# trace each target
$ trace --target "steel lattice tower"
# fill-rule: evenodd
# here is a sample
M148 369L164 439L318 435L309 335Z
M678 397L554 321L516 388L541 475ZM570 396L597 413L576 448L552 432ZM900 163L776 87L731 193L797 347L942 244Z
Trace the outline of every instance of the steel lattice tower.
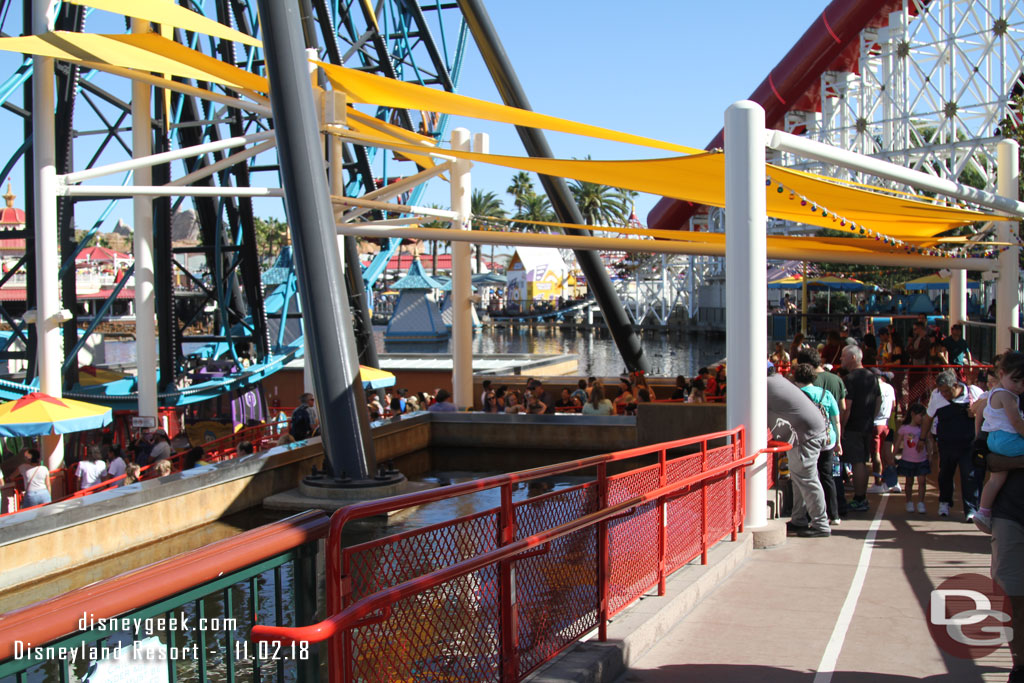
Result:
M160 385L168 403L186 404L191 398L175 393L188 369L182 344L205 344L219 357L246 364L262 364L279 352L288 319L299 317L293 305L267 313L260 255L257 251L256 220L259 215L280 214L280 206L258 205L249 197L156 198L154 208ZM299 0L306 44L323 61L454 92L468 33L457 4L436 0ZM79 171L132 158L130 88L127 79L57 61L55 82L57 173ZM99 322L108 320L120 288L95 305L93 320L78 320L74 257L123 216L132 216L130 199L64 197L59 204L61 299L73 318L64 324L64 388L77 383L78 351ZM153 89L152 150L159 152L270 130L271 121L223 100L236 96L224 86L191 80L196 97ZM32 58L0 53L0 117L5 131L26 143L9 145L0 179L11 181L25 208L33 206L31 94ZM0 360L18 360L26 369L25 383L37 376L35 329L21 318L36 302L32 210L24 230L4 233L5 238L25 238L25 258L0 278L0 284L26 280L25 302L0 302L0 319L12 333L0 342ZM204 183L222 188L280 184L275 152L271 151L231 163L223 151L153 168L155 185L220 164ZM393 178L416 173L413 166L367 147L344 145L345 191L360 196ZM261 49L177 30L169 37L217 59L257 72L264 69ZM179 4L254 37L258 32L256 0L180 0ZM56 30L117 34L130 32L122 17L63 2L55 21ZM448 118L430 112L380 108L373 115L396 125L441 139ZM357 259L348 279L361 353L372 353L372 339ZM4 0L0 2L0 31L5 35L31 34L30 0ZM172 219L186 208L194 211L200 237L194 246L172 246ZM381 270L399 241L385 245L371 271ZM204 262L209 278L190 275L189 259ZM171 286L176 277L185 277L193 287L189 293ZM220 102L197 95L201 90L215 93ZM212 310L213 325L198 322ZM130 172L119 180L130 186Z

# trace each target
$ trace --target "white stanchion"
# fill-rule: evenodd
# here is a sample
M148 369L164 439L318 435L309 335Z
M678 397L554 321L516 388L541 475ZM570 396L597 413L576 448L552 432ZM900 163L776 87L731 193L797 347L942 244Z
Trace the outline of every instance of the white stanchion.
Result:
M1019 325L1019 247L1011 246L1003 250L998 257L998 278L996 292L996 352L1001 353L1011 348L1012 340L1011 328ZM997 146L997 183L999 196L1017 201L1019 194L1019 146L1015 140L1003 140ZM1016 245L1018 236L1018 225L1000 221L997 228L998 241Z
M453 402L460 411L473 406L472 369L471 262L471 250L468 242L453 242L451 247L452 255L452 289L450 293L452 318L451 342L453 358ZM455 161L451 176L451 208L459 217L451 223L452 230L468 231L470 227L471 205L471 162L461 159ZM451 149L470 151L470 134L467 129L457 128L452 132ZM486 146L486 138L482 141L478 138L477 143Z
M727 426L731 429L742 425L746 427L746 456L766 446L767 420L766 398L767 326L763 303L767 300L766 280L763 275L766 261L765 131L765 111L754 102L742 101L730 106L725 115L726 292L726 346L730 387L727 409ZM751 529L767 525L767 458L762 455L746 470L746 526Z
M36 282L36 323L39 390L57 398L61 396L63 354L60 327L60 293L57 209L57 185L54 120L55 101L54 94L54 59L35 55L33 59L33 79L32 108L34 176L35 180L34 223ZM42 436L40 443L43 460L51 471L61 468L64 457L62 438L58 435ZM32 6L32 26L35 34L43 34L51 29L52 17L49 13L50 3L46 0L35 0Z
M134 262L134 299L136 314L136 341L138 401L139 416L156 417L158 408L156 331L153 210L151 197L137 196L133 198ZM151 90L148 84L132 81L132 134L133 158L141 159L152 155L151 111ZM140 166L133 171L133 184L145 186L153 185L151 166ZM146 33L149 29L149 22L132 18L132 33Z

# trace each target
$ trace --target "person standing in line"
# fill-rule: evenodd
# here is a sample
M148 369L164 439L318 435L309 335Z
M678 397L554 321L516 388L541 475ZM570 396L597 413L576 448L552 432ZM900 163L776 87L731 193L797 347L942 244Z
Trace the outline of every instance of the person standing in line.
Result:
M125 474L127 466L127 462L119 446L111 445L103 446L106 449L105 456L109 459L106 473L104 478L109 480Z
M1007 479L1009 470L1024 467L1024 460L1018 456L1024 455L1024 416L1020 408L1020 397L1024 390L1024 353L1008 352L1002 357L999 367L999 385L990 392L983 416L982 430L987 433L987 445L990 451L987 457L988 468L992 474L981 492L979 508L973 520L976 526L985 533L991 533L992 517L991 508L997 495Z
M794 444L788 455L788 463L793 489L793 507L787 528L802 537L827 537L831 535L827 514L824 491L818 477L818 461L822 448L826 445L828 436L827 425L822 413L807 395L788 380L776 373L774 364L767 360L767 410L768 424L774 439Z
M817 473L825 496L826 512L831 525L838 525L841 521L834 473L838 467L840 427L839 421L840 413L838 405L833 395L822 387L814 386L815 370L809 363L799 363L793 367L793 383L810 398L823 414L828 424L828 438L820 453L817 464Z
M870 455L874 432L874 416L878 414L881 400L881 394L876 376L862 366L863 353L858 346L848 345L842 350L841 363L847 374L843 381L847 391L847 406L841 417L842 433L841 445L843 462L850 464L853 472L854 496L848 506L849 510L857 512L867 511L869 506L866 496Z
M955 365L973 365L973 360L972 355L967 343L963 336L963 324L957 323L950 328L950 334L943 339L942 343L947 350L949 363Z
M77 470L78 486L79 490L87 489L101 482L107 471L107 467L101 456L100 450L98 446L89 446L87 450L87 457L78 463Z
M292 413L289 432L298 442L308 438L313 434L315 421L312 407L315 399L311 393L303 393L300 397L299 404ZM373 398L377 398L375 394Z
M40 451L35 448L28 448L23 451L28 462L20 466L19 471L23 478L25 495L22 500L21 508L27 508L49 503L51 502L51 488L49 471L43 463Z
M974 420L969 411L971 406L983 393L979 387L966 385L958 380L953 369L946 369L936 376L935 387L930 396L926 410L927 414L922 427L931 454L938 453L939 516L949 516L954 497L954 478L959 470L961 496L964 509L964 522L972 522L978 506L979 492L985 476L985 467L974 464L971 452L975 437Z
M895 403L895 391L888 381L893 377L892 373L878 371L876 367L873 371L878 378L878 385L881 395L878 413L874 416L873 425L874 430L871 453L873 470L875 471L875 485L868 489L868 493L898 493L902 491L899 484L894 461L892 455L892 444L888 438L890 433L889 422Z
M901 456L897 466L897 473L905 477L906 511L926 514L925 499L927 476L932 472L922 433L922 424L926 414L925 407L919 403L914 403L909 407L903 423L895 437L895 452ZM916 482L918 500L915 508L913 497Z
M435 397L435 402L427 410L431 412L457 412L457 408L452 401L452 395L448 390L441 388L443 389L439 389Z
M488 398L491 391L492 382L489 378L482 381L482 390L480 396L480 410L487 412L492 412L487 408L488 402Z

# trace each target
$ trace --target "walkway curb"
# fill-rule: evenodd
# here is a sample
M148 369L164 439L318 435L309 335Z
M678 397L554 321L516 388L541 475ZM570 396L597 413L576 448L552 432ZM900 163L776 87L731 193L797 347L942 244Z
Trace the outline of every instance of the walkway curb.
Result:
M531 683L613 683L647 650L656 643L747 559L753 553L753 537L749 532L739 535L737 542L722 542L710 549L708 565L690 564L668 579L665 597L649 594L613 619L608 625L608 641L603 643L593 640L578 644L550 663L525 679Z

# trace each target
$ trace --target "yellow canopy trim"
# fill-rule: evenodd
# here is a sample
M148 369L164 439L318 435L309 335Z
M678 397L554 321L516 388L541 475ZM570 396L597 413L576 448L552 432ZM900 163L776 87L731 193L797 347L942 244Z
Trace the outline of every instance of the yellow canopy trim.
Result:
M118 68L157 73L216 83L244 92L249 89L243 84L259 77L204 55L154 34L113 36L62 31L56 31L36 36L6 37L0 39L0 50L43 56L76 63L88 63L90 67L102 69L107 65ZM176 46L190 53L189 64L163 55L168 54L184 55L169 46ZM218 64L215 74L197 65L208 65L210 61ZM226 78L229 73L235 78Z
M225 39L260 48L263 44L257 39L167 0L66 0L71 3L142 19L164 26L170 26Z
M685 154L701 153L700 150L676 144L572 121L464 96L313 60L322 68L333 85L346 93L352 102L419 110L426 110L561 132L625 143Z
M846 229L851 225L863 226L868 230L898 239L931 237L954 227L984 220L1006 220L1001 217L965 210L938 206L842 186L805 174L792 173L780 167L769 166L767 174L817 202L803 207L799 200L791 199L789 192L778 193L775 187L766 188L768 216L825 228ZM709 153L659 159L614 161L574 160L516 157L443 149L439 153L449 156L547 175L603 184L720 207L724 206L724 154ZM408 148L386 139L367 137L367 143L400 149Z

